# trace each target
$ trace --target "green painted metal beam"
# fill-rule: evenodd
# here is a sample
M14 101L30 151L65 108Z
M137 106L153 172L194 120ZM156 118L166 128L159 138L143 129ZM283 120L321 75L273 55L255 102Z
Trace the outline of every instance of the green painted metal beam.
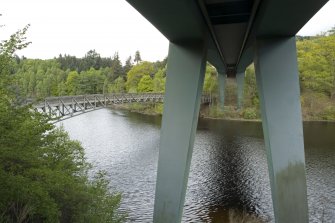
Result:
M214 42L210 39L209 41L207 55L207 59L217 70L218 71L222 73L226 73L226 66L222 60L216 47L214 44Z
M206 64L207 40L200 41L189 41L178 44L170 43L167 67L167 74L166 91L164 101L164 108L162 122L159 153L157 179L155 196L154 215L154 223L177 223L181 221L189 172L198 118Z
M267 151L269 174L270 178L275 219L277 223L285 223L289 222L300 223L308 223L307 193L306 184L303 134L298 71L295 41L295 37L285 38L258 39L255 46L255 61L256 79L259 91L260 98L263 129L266 149Z
M191 0L147 0L143 1L135 0L128 0L126 1L137 10L153 25L171 42L178 43L178 42L187 41L191 39L202 40L204 32L209 32L209 29L205 21L198 4L197 1ZM225 65L215 44L213 39L210 37L208 41L208 61L215 66L225 70Z
M237 106L238 110L242 109L243 105L243 98L244 86L245 72L241 72L236 74L237 88Z
M226 74L224 72L218 70L218 74L219 90L219 94L220 108L223 112L224 109L225 94L225 90Z
M267 38L270 37L288 37L295 36L298 31L326 4L328 0L262 0L259 7L257 11L257 15L253 24L253 27L249 35L247 45L251 46L257 37Z
M207 30L204 20L200 11L197 3L193 0L149 0L127 0L127 2L133 6L138 11L158 29L169 41L173 42L192 39L201 39L203 36L204 30Z
M253 46L249 46L251 47L246 48L243 53L239 61L239 63L237 67L237 73L245 72L246 69L252 62L253 64L254 54Z

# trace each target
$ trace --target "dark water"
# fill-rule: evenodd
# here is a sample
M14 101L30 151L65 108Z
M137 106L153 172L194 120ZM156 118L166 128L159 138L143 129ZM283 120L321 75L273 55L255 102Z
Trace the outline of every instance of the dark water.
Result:
M228 209L244 210L257 215L262 219L274 222L265 151L261 123L211 120L200 120L196 137L185 203L183 222L222 222ZM153 205L159 140L160 117L154 117L114 110L103 109L66 120L62 123L73 139L80 140L85 148L88 160L94 164L96 169L107 170L111 183L111 189L123 192L122 210L129 213L128 222L152 222ZM310 216L310 222L335 222L335 123L321 123L311 122L304 124L306 160L307 164L308 197Z

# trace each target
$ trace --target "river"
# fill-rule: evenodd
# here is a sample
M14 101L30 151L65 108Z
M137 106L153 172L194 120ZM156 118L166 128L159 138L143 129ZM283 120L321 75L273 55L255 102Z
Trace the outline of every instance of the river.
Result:
M183 218L183 222L220 222L227 217L228 209L243 210L254 214L267 221L274 222L266 157L261 123L255 122L212 120L200 119L196 136L187 191ZM122 198L121 211L128 212L128 222L152 222L153 207L161 118L157 116L149 116L118 110L102 109L65 120L61 123L69 133L71 138L80 141L85 148L87 158L94 166L94 170L106 170L111 183L111 190L122 192ZM304 126L308 195L310 222L335 222L335 123L319 122L305 122Z

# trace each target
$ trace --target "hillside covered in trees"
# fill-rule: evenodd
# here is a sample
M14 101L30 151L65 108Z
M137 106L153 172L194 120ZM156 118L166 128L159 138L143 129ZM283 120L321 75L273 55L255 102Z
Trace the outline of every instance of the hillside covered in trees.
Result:
M56 58L49 60L36 60L16 57L13 63L13 71L17 88L17 92L21 92L22 97L35 98L41 98L52 96L57 96L87 94L101 94L123 92L163 92L165 88L166 68L166 60L154 62L141 61L140 51L135 52L134 59L130 56L123 65L117 52L112 58L102 58L95 50L91 50L82 58L78 58L68 55L60 55ZM301 100L304 118L310 120L335 120L335 30L333 29L321 35L309 37L297 37L297 50L301 88ZM243 109L236 110L236 81L232 79L226 79L226 99L225 108L223 112L215 102L205 111L203 115L214 117L256 119L260 118L259 103L253 65L247 68L245 81ZM218 93L217 74L214 68L209 63L207 66L204 87L204 92L209 93L215 97Z
M94 50L89 50L83 59L68 55L60 55L56 58L48 60L31 59L15 57L12 73L14 74L17 87L23 97L32 98L42 98L52 96L56 96L103 93L120 92L137 92L162 91L162 89L153 88L151 81L162 82L165 75L163 70L166 64L166 60L153 63L141 61L140 53L137 50L133 61L131 55L126 61L123 66L117 53L111 58L103 58ZM142 86L147 84L150 86ZM141 82L140 86L137 85Z

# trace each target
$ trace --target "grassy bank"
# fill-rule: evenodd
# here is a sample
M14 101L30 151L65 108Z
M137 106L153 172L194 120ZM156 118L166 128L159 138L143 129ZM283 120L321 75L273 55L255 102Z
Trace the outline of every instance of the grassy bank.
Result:
M219 105L215 104L211 105L202 105L200 109L200 117L204 118L230 120L261 121L261 115L259 109L252 107L238 109L234 106L231 105L225 106L223 110ZM325 102L321 100L315 100L311 103L308 99L302 103L302 113L304 121L335 121L335 106L333 106L331 102ZM110 107L117 109L121 109L133 112L149 115L163 115L163 103L132 103L130 104L123 104L113 105Z
M162 115L163 111L163 103L154 103L148 102L150 103L140 103L134 102L136 103L122 104L116 104L111 106L112 108L119 109L127 110L133 112L149 115Z

